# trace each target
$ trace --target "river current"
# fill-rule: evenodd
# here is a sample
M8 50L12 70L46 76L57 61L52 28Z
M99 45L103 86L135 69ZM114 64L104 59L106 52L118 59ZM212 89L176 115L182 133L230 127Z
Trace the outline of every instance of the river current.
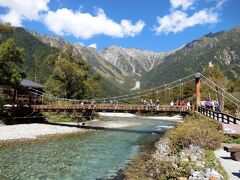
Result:
M110 121L136 122L136 125L127 127L117 128L117 130L98 130L56 140L51 140L47 142L41 142L34 144L30 144L22 145L0 150L0 180L11 179L69 179L84 180L107 179L111 179L117 175L118 171L129 163L134 156L141 152L142 148L148 144L153 142L162 135L155 132L165 132L176 125L176 122L138 117L133 117L129 118L125 117L104 117L107 121L112 122Z

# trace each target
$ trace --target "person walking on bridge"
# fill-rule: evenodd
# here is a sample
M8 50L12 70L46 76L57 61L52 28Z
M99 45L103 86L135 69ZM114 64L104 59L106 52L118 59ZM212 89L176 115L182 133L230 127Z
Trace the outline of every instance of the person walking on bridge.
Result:
M191 101L188 101L187 104L187 108L190 112L191 108Z
M80 107L83 108L84 107L84 103L83 100L80 104Z
M181 101L181 105L180 103L181 106L181 109L184 110L185 102L183 98Z
M175 105L175 106L177 109L179 104L178 100L176 100Z

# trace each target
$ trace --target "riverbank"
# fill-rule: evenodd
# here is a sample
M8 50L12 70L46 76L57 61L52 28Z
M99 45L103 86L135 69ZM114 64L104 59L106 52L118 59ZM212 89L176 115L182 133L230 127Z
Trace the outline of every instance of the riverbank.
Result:
M197 116L188 117L183 123L179 124L176 128L169 131L159 140L149 148L149 150L134 158L131 165L124 169L124 174L127 179L192 179L207 179L211 178L220 180L227 179L227 175L214 154L214 149L218 148L223 140L223 132L221 124L205 117L195 115Z
M81 131L83 132L85 130L75 127L67 127L54 125L42 124L35 123L33 124L26 124L10 125L0 126L0 141L7 141L25 139L35 139L42 136L57 134L72 133L78 132Z
M18 146L20 145L40 143L41 142L48 142L67 138L82 135L87 135L87 133L93 132L98 128L112 128L110 129L121 128L135 125L138 123L126 122L119 122L121 121L111 122L101 121L97 119L88 122L84 126L93 127L93 129L89 128L82 128L81 123L72 123L60 122L55 125L51 124L40 124L36 123L32 124L5 125L0 125L0 149Z
M46 136L51 136L56 135L76 133L83 133L90 130L87 130L83 128L81 128L82 123L63 123L59 122L58 124L40 124L36 123L30 124L6 125L1 125L0 128L0 142L13 141L32 140ZM117 121L113 122L101 121L97 119L90 121L88 121L84 124L87 126L99 127L110 128L119 128L137 125L137 123L130 122L124 121ZM73 125L71 127L67 126L69 125Z
M182 122L182 116L165 117L167 116L155 116L151 117L139 116L127 113L104 113L100 115L108 118L114 118L114 121L106 121L102 119L96 119L83 123L89 128L83 128L82 123L72 122L61 122L45 124L36 123L30 124L6 125L0 124L0 148L3 147L13 146L14 145L28 143L33 143L39 141L44 141L61 138L71 135L79 134L83 134L90 131L98 130L98 128L108 128L112 129L117 128L122 128L132 126L137 126L142 124L138 122L134 122L127 120L118 119L121 118L140 118L156 120L164 120L176 122ZM163 127L161 126L160 130ZM91 130L91 126L93 127ZM173 126L169 126L170 128Z

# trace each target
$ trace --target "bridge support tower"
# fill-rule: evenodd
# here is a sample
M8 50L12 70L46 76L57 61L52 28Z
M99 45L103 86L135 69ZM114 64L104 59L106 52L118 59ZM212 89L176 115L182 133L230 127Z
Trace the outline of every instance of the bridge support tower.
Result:
M200 78L201 74L200 73L196 73L195 76L195 81L196 95L196 107L197 111L199 106L200 108L200 102L201 104L200 100L201 102L200 86Z

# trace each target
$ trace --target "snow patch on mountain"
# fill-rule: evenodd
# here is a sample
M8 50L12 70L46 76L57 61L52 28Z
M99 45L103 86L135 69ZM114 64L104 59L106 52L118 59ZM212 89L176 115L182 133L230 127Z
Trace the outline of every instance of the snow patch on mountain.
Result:
M135 90L140 89L140 83L141 82L137 81L136 80L135 87L132 88L131 91Z

